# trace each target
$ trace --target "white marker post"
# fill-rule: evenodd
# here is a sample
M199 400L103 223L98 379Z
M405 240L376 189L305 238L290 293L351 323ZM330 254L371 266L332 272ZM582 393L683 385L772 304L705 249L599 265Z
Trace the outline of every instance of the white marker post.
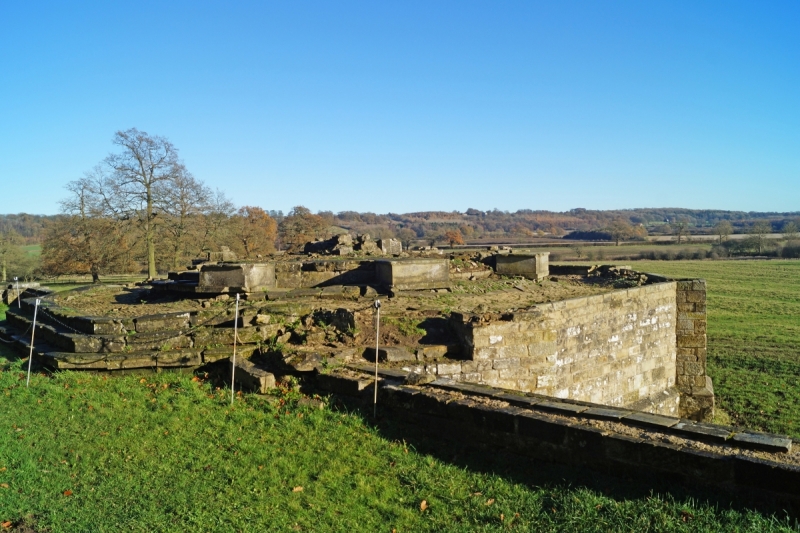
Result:
M231 387L231 405L233 405L235 393L234 380L236 360L236 356L238 333L238 322L239 318L238 313L240 296L238 292L236 295L235 314L233 355L232 362Z
M21 308L20 292L19 287L19 281L18 277L13 278L16 283L17 300L18 304L18 308Z
M379 300L375 300L373 305L376 311L376 319L375 323L376 327L376 336L375 359L375 368L374 391L374 411L373 415L376 419L377 411L377 402L378 380L378 371L379 349L379 335L380 313L381 304Z
M37 316L38 307L40 303L40 299L37 298L35 301L35 306L33 320L31 339L30 346L29 359L28 370L27 375L26 388L29 387L31 371L32 361L32 354L34 346L34 342L36 322Z

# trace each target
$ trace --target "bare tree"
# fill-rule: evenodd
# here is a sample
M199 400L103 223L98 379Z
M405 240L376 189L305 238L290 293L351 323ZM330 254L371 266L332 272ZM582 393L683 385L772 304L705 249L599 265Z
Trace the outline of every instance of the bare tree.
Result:
M726 220L722 220L717 223L714 227L714 233L719 237L719 243L721 243L729 237L733 232L733 228L730 222Z
M163 188L159 195L162 210L165 216L162 222L164 231L169 235L172 266L176 268L180 265L181 260L192 254L188 249L191 240L195 245L196 252L200 251L196 245L198 240L189 238L191 234L197 234L203 217L209 210L209 204L213 194L208 187L199 182L187 171L181 167L168 186Z
M672 228L673 234L677 236L677 243L680 244L684 236L688 235L688 222L681 220L677 220L672 223Z
M111 154L103 161L110 172L101 176L99 193L105 213L119 219L136 221L142 230L145 241L149 280L157 275L155 255L156 219L159 209L163 209L167 201L163 194L186 172L178 157L176 148L165 138L151 135L133 128L126 131L117 131L112 142L121 148L121 152Z
M758 250L758 254L762 253L768 235L773 231L770 223L763 220L759 220L752 225L749 232L753 238Z
M210 250L223 244L228 245L232 238L232 218L236 211L234 204L226 197L222 191L216 190L210 195L201 224L201 234L199 241L201 250Z
M792 221L783 224L782 232L786 241L793 241L798 239L798 227L796 223Z

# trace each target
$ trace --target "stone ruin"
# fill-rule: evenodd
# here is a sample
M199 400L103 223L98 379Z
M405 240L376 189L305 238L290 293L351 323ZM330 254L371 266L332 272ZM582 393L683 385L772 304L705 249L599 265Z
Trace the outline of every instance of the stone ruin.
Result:
M345 234L337 235L325 240L321 239L311 242L306 243L302 252L308 254L331 255L345 256L343 255L352 255L359 252L365 255L387 255L398 256L403 253L402 245L400 241L392 238L388 239L380 239L373 241L369 234L357 235L354 240L353 235Z
M420 257L303 259L289 256L258 263L205 261L144 287L120 288L106 308L89 302L83 315L77 303L90 297L93 287L48 296L37 326L35 353L40 364L54 368L109 370L203 366L231 357L234 323L239 322L240 356L253 375L317 372L324 368L363 364L375 357L371 302L382 297L385 322L378 358L387 366L406 373L411 381L441 378L707 421L713 415L714 395L710 377L706 375L705 284L702 280L676 280L619 267L584 267L549 265L547 253L512 253L496 250L438 258ZM30 326L33 299L25 292L22 309L8 309L8 326L2 333L25 346L21 333ZM333 251L349 249L348 235L308 245ZM363 251L377 245L364 235L351 242ZM233 295L241 294L240 316L233 317ZM126 297L139 305L125 306Z
M496 249L439 256L439 251L394 254L390 243L343 236L308 244L305 256L282 256L258 263L239 262L224 253L193 262L187 269L145 286L90 286L58 294L39 287L26 287L19 307L9 307L0 335L28 354L34 301L41 297L33 359L42 367L107 372L193 368L229 376L235 325L237 327L237 388L265 393L286 376L296 376L315 390L371 403L375 386L384 415L442 437L531 457L635 476L664 476L693 485L702 484L752 497L769 497L800 510L800 458L790 438L709 424L714 412L713 384L706 372L706 283L699 279L674 279L634 270L624 265L550 265L548 254ZM382 300L379 347L375 347L374 299ZM233 296L240 295L238 315Z

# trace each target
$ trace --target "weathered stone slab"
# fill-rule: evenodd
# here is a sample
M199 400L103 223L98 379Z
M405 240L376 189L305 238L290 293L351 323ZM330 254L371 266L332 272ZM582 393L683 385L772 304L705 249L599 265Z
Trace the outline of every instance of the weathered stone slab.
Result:
M274 375L251 361L247 359L237 357L234 376L235 384L242 390L249 390L264 394L275 387L276 380Z
M412 361L417 359L414 354L402 347L390 346L381 346L378 350L378 360L381 361L389 362ZM375 347L367 347L364 352L363 357L368 360L375 361Z
M137 333L147 333L166 330L177 330L186 329L189 325L190 317L190 313L186 312L184 313L173 313L142 316L134 319L135 328Z
M562 414L573 415L582 413L588 409L586 406L577 405L569 403L564 403L552 401L543 401L535 405L536 408L555 412Z
M205 264L201 266L198 290L207 293L230 292L252 292L270 289L276 286L275 263L233 264L222 264Z
M686 422L681 421L670 429L673 431L694 438L718 442L725 442L732 434L731 430L722 427L709 424Z
M623 422L630 423L647 427L661 428L663 429L672 427L679 423L681 419L670 417L641 412L633 412L622 419Z
M619 409L599 407L592 407L581 413L582 415L590 418L610 420L618 421L624 417L631 414L631 411Z
M538 281L549 275L549 252L525 255L511 254L507 255L503 254L495 256L496 262L496 272L501 275L520 276Z
M500 400L505 401L514 406L526 408L532 407L544 401L540 398L521 395L508 392L501 392L491 396L494 398Z
M399 290L436 289L449 287L449 261L445 259L384 259L375 262L377 283L384 286Z
M367 378L358 378L346 376L339 374L320 374L316 376L317 386L326 391L338 394L356 396L373 384L374 380Z
M749 432L735 433L732 438L732 442L741 446L751 448L774 452L787 452L791 451L792 441L789 437L779 435Z

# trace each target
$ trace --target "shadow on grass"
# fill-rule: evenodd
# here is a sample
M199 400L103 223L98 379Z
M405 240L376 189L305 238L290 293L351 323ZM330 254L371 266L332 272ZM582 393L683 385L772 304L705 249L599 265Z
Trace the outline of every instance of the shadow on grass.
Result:
M419 453L429 455L443 462L481 474L493 474L522 485L543 488L557 492L570 491L583 488L618 501L644 501L652 498L671 499L678 506L694 507L706 505L719 511L730 510L741 512L754 511L766 516L771 515L780 520L790 518L794 528L800 528L800 517L796 511L791 513L770 497L742 496L711 487L691 486L664 479L657 473L651 473L642 467L640 475L633 477L626 475L614 476L585 468L538 460L518 454L506 448L494 448L483 443L463 439L461 435L440 435L435 431L418 425L393 420L379 411L377 421L372 416L372 407L339 398L332 408L358 413L386 439L405 442Z

